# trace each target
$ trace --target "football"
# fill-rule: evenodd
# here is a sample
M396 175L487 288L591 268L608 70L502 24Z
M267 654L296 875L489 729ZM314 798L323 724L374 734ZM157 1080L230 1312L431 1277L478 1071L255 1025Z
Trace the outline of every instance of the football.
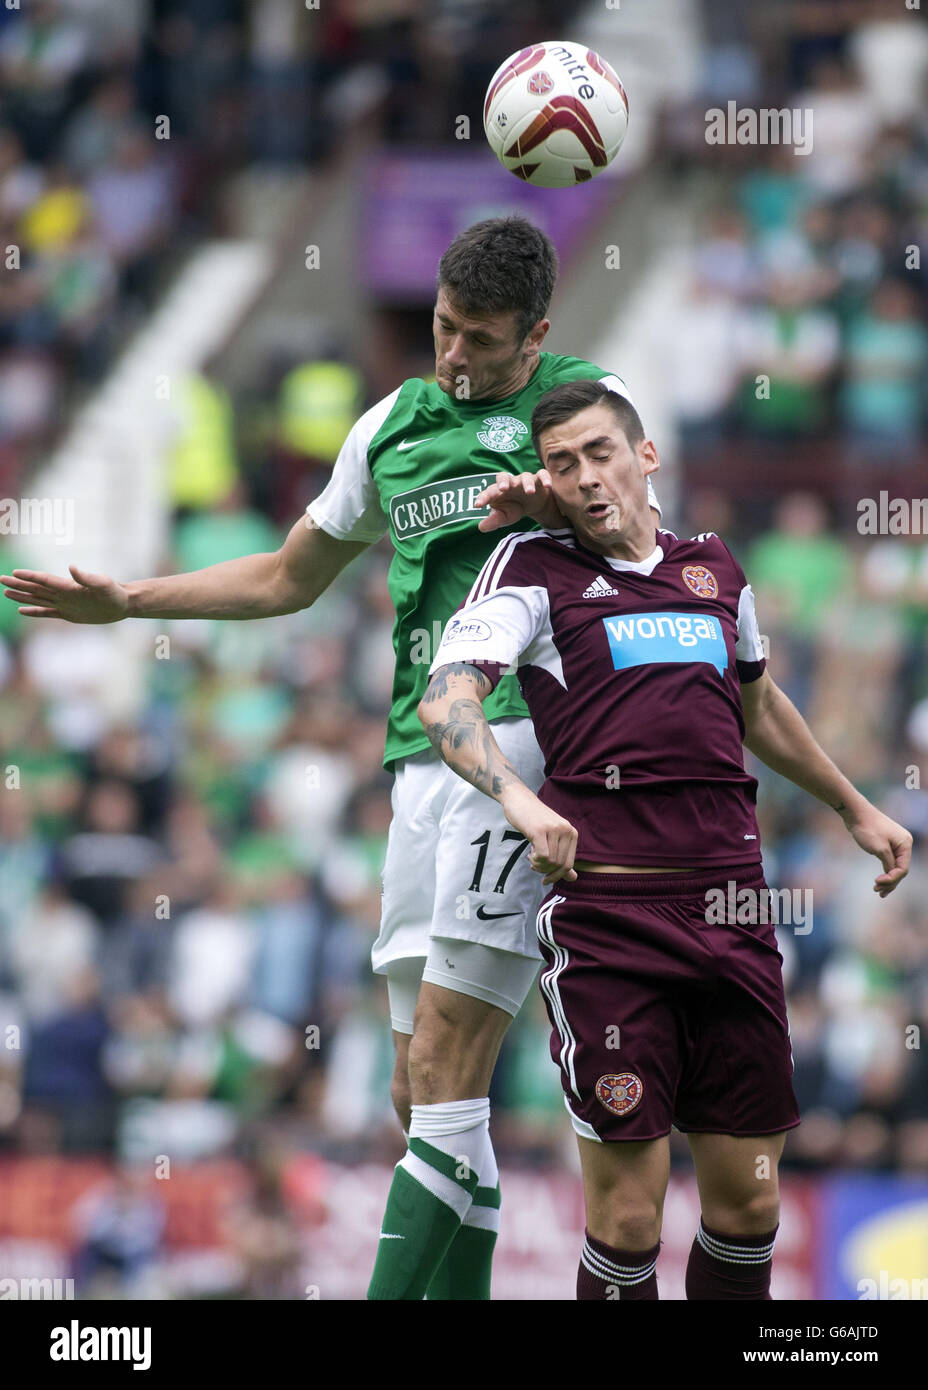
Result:
M484 128L490 147L502 165L519 178L537 186L563 188L592 179L609 165L623 143L628 121L628 103L624 87L610 64L583 43L553 41L534 44L507 58L491 79L484 102Z

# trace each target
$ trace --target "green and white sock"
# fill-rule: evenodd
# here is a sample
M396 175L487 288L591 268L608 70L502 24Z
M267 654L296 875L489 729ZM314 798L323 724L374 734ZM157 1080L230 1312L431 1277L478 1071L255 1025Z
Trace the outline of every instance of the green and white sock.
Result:
M367 1296L369 1300L421 1300L470 1208L478 1183L478 1174L488 1137L489 1101L485 1098L412 1107L408 1152L396 1168L382 1224L377 1258Z
M481 1168L478 1174L478 1183L472 1203L440 1266L428 1287L427 1296L430 1301L489 1300L493 1254L498 1234L500 1215L500 1191L495 1154L488 1134Z

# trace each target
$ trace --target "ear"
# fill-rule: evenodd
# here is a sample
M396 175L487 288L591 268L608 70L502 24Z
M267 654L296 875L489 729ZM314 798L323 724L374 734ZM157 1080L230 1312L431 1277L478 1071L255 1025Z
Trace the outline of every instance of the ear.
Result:
M546 318L539 321L530 331L525 340L525 351L527 355L537 355L541 345L550 327L550 320Z
M660 464L655 444L650 439L638 443L636 450L642 465L642 475L646 476L659 470Z

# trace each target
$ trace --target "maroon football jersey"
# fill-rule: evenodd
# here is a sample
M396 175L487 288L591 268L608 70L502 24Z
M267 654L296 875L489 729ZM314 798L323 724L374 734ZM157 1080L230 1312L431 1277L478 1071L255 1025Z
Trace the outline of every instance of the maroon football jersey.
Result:
M743 769L740 683L757 679L766 668L749 584L731 552L713 532L684 541L663 530L649 559L635 563L594 554L566 530L508 535L488 559L465 602L447 625L432 670L456 660L477 664L495 684L514 662L547 767L539 797L574 825L579 835L577 857L595 862L650 866L727 865L759 861L760 847L755 811L757 781Z

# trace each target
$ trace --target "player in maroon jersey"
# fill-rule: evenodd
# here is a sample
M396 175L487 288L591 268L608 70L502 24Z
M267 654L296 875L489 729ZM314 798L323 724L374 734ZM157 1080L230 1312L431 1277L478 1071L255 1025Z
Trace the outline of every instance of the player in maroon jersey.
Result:
M687 1268L687 1297L695 1299L768 1299L778 1207L777 1166L787 1131L798 1123L783 985L755 814L756 781L744 769L742 744L771 767L835 809L860 847L882 860L874 890L886 897L907 873L913 837L862 797L820 748L801 716L767 673L750 586L727 546L713 533L686 540L655 528L645 488L659 461L632 405L596 382L576 382L547 393L532 415L533 441L544 466L532 501L510 482L491 500L504 510L510 489L549 529L509 535L489 558L461 610L448 622L419 715L433 744L451 768L499 802L513 827L532 842L531 863L552 889L537 914L538 937L546 965L540 981L553 1029L551 1047L581 1150L588 1226L578 1274L578 1299L657 1299L656 1267L672 1125L687 1133L699 1182L702 1216ZM545 759L545 782L536 797L502 756L482 712L482 702L514 661Z

